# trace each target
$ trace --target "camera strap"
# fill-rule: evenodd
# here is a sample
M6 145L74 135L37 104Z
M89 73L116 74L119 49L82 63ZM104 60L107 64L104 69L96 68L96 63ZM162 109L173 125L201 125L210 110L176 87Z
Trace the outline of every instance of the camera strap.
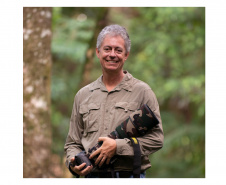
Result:
M133 169L133 174L134 178L140 178L141 168L141 153L139 143L137 139L138 138L132 137L130 139L133 145L134 153Z

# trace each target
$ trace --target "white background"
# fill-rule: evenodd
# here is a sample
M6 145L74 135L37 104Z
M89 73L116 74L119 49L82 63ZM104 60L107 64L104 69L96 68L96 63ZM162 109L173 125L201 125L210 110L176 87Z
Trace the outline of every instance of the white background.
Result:
M226 4L224 0L116 0L112 1L96 0L82 0L82 2L75 0L1 0L0 15L0 59L1 63L0 68L0 90L1 94L0 98L1 112L0 120L1 124L0 133L0 183L5 185L10 184L51 184L55 185L82 184L106 184L113 183L137 185L139 183L177 185L177 184L190 185L199 185L212 184L220 185L226 184L225 176L226 154L225 138L226 128L226 81L226 46ZM95 7L139 7L206 7L206 103L206 178L192 179L130 179L132 180L124 179L119 180L113 179L44 179L23 179L23 7L30 7L35 6L39 7L46 6L55 7L53 6L64 7L69 6L74 7L78 6Z

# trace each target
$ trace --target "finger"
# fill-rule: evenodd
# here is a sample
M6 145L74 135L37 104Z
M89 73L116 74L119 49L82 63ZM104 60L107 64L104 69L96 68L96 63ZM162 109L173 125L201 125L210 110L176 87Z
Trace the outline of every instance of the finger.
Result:
M80 164L82 165L72 167L71 165L71 168L72 170L79 175L81 175L81 169L87 164L85 163Z
M104 155L100 154L95 161L95 165L98 165L101 160L103 157L103 156Z
M111 159L112 158L107 158L106 164L109 164Z
M91 159L102 151L101 150L100 148L98 149L91 154L89 158L90 159Z
M73 167L75 166L74 162L75 158L73 156L70 160L70 166Z
M98 143L100 141L105 141L106 139L106 137L99 137L98 139Z
M104 163L106 161L106 157L104 156L101 160L99 164L99 167L101 167Z
M79 170L75 170L76 173L81 176L88 175L86 174L90 173L93 168L92 166L89 166L85 168L85 169L81 171Z
M84 175L82 176L86 175L92 171L93 167L92 165L85 168L85 169L81 171L81 175Z
M81 165L77 166L75 166L75 170L79 171L83 170L81 169L84 168L86 164L87 163L82 163Z

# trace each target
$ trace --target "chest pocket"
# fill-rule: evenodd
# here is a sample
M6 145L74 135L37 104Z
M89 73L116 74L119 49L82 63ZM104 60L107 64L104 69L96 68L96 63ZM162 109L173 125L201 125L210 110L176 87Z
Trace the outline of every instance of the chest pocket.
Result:
M117 102L115 105L115 109L114 122L117 123L116 126L126 119L127 119L129 115L133 112L138 109L138 104L139 106L138 102Z
M81 114L84 126L84 134L82 135L86 136L88 133L95 132L99 129L100 110L100 103L89 103L91 104L86 104L80 105L79 112Z
M115 104L115 108L117 109L121 109L125 111L126 112L130 111L134 111L138 109L138 102L118 102Z

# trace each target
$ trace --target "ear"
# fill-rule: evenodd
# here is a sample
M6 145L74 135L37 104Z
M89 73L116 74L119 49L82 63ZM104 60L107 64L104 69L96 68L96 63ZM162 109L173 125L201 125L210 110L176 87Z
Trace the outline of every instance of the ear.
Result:
M128 56L129 56L130 52L128 52L125 54L125 58L123 59L127 60Z
M99 59L99 53L100 53L97 47L96 50L96 54Z

